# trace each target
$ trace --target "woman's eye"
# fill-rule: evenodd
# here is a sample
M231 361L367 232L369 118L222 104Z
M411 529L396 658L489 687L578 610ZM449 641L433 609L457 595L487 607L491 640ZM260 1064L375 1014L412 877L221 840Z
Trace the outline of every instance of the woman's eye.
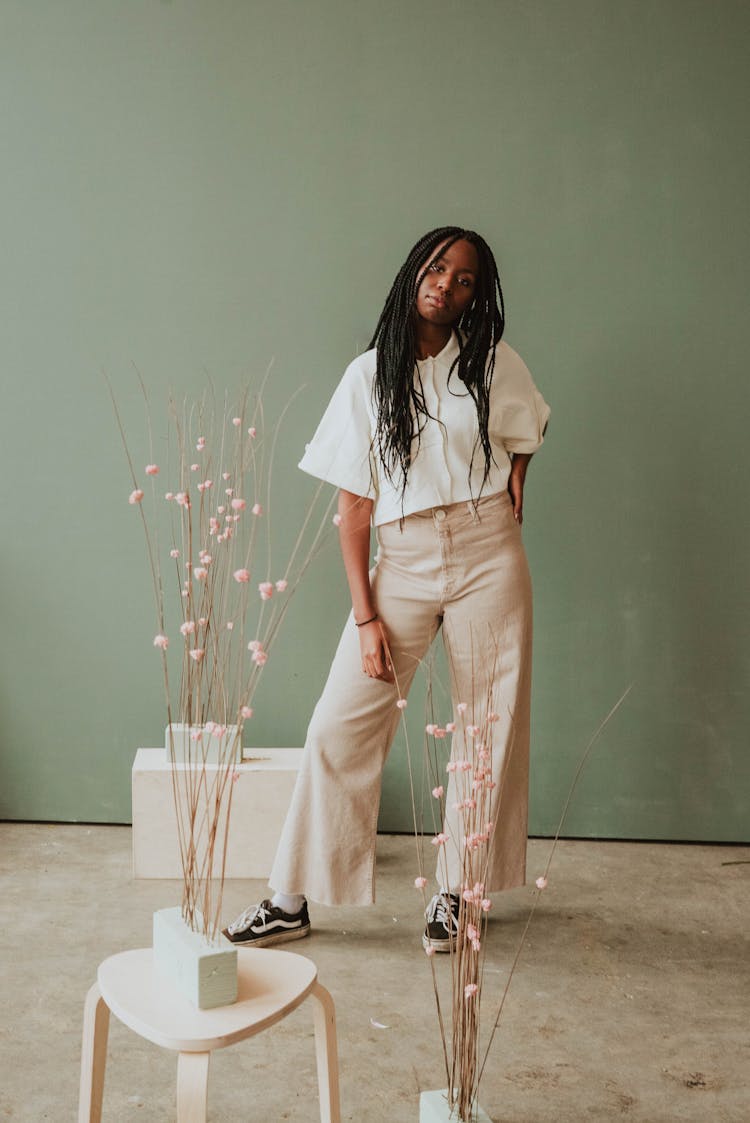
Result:
M473 283L470 279L466 278L462 278L459 283L467 287L471 287Z
M442 271L442 266L439 262L434 262L430 267L431 272L432 271Z

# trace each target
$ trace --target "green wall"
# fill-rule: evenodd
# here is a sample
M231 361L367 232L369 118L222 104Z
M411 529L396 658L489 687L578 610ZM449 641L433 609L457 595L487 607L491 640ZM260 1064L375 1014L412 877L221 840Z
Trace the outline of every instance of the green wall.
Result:
M197 393L209 375L220 390L274 362L269 409L307 385L292 409L275 476L286 512L282 540L301 517L315 487L295 463L347 361L366 346L390 282L412 241L431 226L456 222L480 229L497 251L509 308L506 338L525 358L553 410L547 442L529 470L524 530L536 591L531 832L552 832L585 740L630 681L636 686L597 747L571 808L566 831L572 835L748 841L748 616L746 479L748 210L747 59L750 7L725 0L507 0L347 2L2 2L0 31L2 288L2 625L0 652L0 815L22 819L128 821L129 773L136 747L158 742L164 722L155 657L146 655L154 629L144 551L124 499L131 488L101 373L114 381L133 440L145 432L133 365L144 374L157 415L169 387ZM348 604L333 538L299 593L255 706L258 745L300 745ZM386 773L381 827L410 829L403 745L396 745ZM413 747L421 752L419 694L410 709Z

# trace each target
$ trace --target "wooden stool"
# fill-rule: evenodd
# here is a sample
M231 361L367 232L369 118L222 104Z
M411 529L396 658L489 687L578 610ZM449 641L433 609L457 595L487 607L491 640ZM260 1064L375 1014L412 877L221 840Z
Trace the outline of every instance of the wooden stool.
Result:
M177 1081L177 1123L206 1123L208 1072L211 1052L257 1034L285 1017L308 997L312 996L321 1123L340 1123L337 1047L334 1004L330 994L317 980L317 968L312 961L300 955L284 951L254 948L238 948L238 999L234 1004L207 1010L197 1009L154 970L152 948L124 951L105 960L98 969L97 980L88 993L85 1005L78 1123L100 1123L103 1095L110 1011L134 1032L160 1046L178 1052Z

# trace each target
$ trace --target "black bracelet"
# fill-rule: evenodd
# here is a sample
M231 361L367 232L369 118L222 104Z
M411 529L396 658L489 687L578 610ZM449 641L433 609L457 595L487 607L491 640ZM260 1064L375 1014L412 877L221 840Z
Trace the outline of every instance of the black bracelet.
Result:
M360 623L355 623L356 627L361 627L378 619L378 615L377 613L367 620Z

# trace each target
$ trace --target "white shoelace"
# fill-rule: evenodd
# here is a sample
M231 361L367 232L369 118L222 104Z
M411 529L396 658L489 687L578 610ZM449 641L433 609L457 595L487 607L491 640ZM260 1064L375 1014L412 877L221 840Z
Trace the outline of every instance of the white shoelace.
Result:
M264 924L271 913L261 904L251 906L246 909L228 926L227 931L231 934L235 934L250 927L255 919L260 916L261 922Z
M431 900L425 912L425 916L428 923L439 922L445 927L446 931L457 930L457 922L452 910L452 898L448 897L443 894L435 894Z

